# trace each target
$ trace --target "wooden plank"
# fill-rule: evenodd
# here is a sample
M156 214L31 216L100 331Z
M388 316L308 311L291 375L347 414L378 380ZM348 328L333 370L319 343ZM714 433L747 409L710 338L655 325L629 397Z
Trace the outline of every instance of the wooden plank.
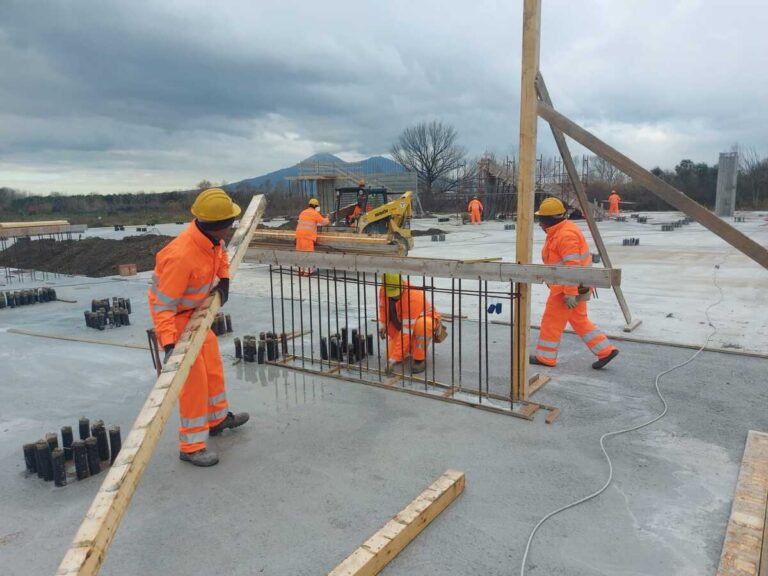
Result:
M519 264L507 262L487 262L465 263L460 260L373 255L364 255L353 253L335 253L301 252L290 250L261 249L257 247L249 247L246 257L246 262L276 266L313 267L349 271L379 273L396 271L417 276L431 276L445 278L456 278L505 282L524 282L532 284L582 284L597 287L609 288L621 283L621 271L617 269L588 268L567 266L548 266L540 264Z
M532 255L537 132L537 100L535 83L539 68L541 0L524 0L521 79L520 122L520 168L518 180L516 235L516 261L518 265L531 265ZM528 399L528 344L530 328L531 298L531 289L530 282L526 280L518 280L517 292L519 296L514 303L514 312L516 337L514 343L512 365L516 367L512 374L512 395L514 400Z
M395 557L428 525L463 492L465 485L465 477L463 472L455 470L448 470L382 528L366 541L340 564L327 575L330 576L375 576Z
M552 108L543 103L539 103L538 112L542 118L593 152L607 160L638 183L672 206L683 212L704 226L737 249L764 267L768 269L768 250L675 188L652 174L630 159L602 141L595 136Z
M766 508L768 504L768 434L750 430L747 437L740 471L734 496L730 518L728 524L717 576L758 576L764 542L766 518Z
M538 391L552 379L548 376L544 376L540 374L536 374L534 378L529 381L528 394L529 397Z
M550 125L551 130L560 154L577 198L582 212L601 258L604 268L612 268L610 258L597 225L595 221L582 183L564 135L559 129ZM613 289L623 315L628 326L632 324L632 316L620 286L615 285ZM550 96L542 75L539 70L536 82L536 88L540 100L549 106L553 106Z
M97 574L118 527L158 442L164 427L193 363L197 358L213 319L220 308L220 296L217 292L207 298L193 314L181 335L172 355L157 380L123 445L117 458L106 476L57 572L58 576L84 576ZM253 197L227 249L230 265L230 274L233 279L248 246L250 238L267 204L262 194Z
M550 413L546 416L545 421L548 424L552 424L559 416L561 411L559 408L555 408L550 411Z

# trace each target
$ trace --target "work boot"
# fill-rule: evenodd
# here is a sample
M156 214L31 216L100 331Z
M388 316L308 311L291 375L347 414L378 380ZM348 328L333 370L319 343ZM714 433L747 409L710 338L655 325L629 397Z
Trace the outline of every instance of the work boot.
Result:
M415 361L412 365L411 369L413 374L425 372L426 368L426 362L424 361Z
M246 412L235 414L231 412L228 412L224 420L215 426L214 426L209 429L209 436L217 436L222 433L223 430L229 428L236 428L246 423L250 417L248 413Z
M614 358L619 354L619 350L615 349L607 356L594 362L591 367L594 369L601 369L606 365Z
M552 367L542 362L534 355L530 355L529 358L529 363L532 365L539 365L543 366Z
M216 453L203 448L204 449L189 453L180 452L180 460L188 462L196 466L203 467L208 467L216 465L219 461L218 455Z

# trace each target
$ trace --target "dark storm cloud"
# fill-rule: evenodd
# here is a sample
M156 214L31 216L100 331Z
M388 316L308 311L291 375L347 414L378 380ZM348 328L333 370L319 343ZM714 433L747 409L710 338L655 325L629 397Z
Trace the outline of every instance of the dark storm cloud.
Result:
M0 3L0 60L5 72L0 83L0 183L42 192L189 187L202 178L235 180L285 166L319 150L364 155L385 152L406 124L435 117L457 126L464 145L475 155L487 149L505 155L516 149L519 81L520 5L514 2L357 2L333 0L313 4L295 0L276 2L141 1L5 2ZM711 162L735 141L760 146L766 125L755 104L766 97L765 82L753 72L766 62L758 23L767 10L757 2L635 0L631 2L544 0L542 67L558 107L646 163L672 165L686 154ZM542 148L552 147L542 129Z

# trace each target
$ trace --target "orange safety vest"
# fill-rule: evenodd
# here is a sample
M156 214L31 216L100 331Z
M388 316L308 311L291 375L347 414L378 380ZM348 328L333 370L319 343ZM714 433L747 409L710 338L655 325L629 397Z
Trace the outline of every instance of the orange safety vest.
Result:
M296 239L305 239L313 241L313 242L317 240L317 230L318 224L323 225L328 225L330 221L312 207L308 207L300 213L296 230Z
M483 206L479 199L474 199L469 203L468 207L468 211L472 212L473 211L478 210L476 211L482 212L483 210Z
M177 237L157 253L155 267L148 293L149 308L161 348L176 343L180 335L174 318L184 314L188 315L203 302L215 285L217 278L229 278L229 264L223 242L214 244L193 222Z
M396 318L399 319L403 330L411 330L418 319L422 317L426 317L431 318L434 314L435 326L439 326L441 317L437 309L433 307L431 302L425 295L423 290L411 287L407 281L402 281L402 295L395 305L396 313ZM388 299L385 294L384 287L381 287L379 291L379 319L384 326L391 327L390 320Z
M573 222L569 220L564 221L546 229L546 239L542 251L542 260L545 265L582 266L587 267L591 266L592 260L589 246L580 228ZM577 285L548 285L552 294L564 293L568 295L578 295Z

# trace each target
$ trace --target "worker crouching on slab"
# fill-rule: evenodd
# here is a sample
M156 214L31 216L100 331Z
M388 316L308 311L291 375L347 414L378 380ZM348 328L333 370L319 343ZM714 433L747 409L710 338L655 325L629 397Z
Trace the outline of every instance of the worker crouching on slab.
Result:
M596 369L602 368L620 353L610 342L605 334L598 329L587 317L587 301L589 297L590 289L581 289L574 285L549 285L550 292L542 320L535 355L530 356L530 363L554 367L557 363L557 358L562 332L568 322L589 348L599 358L591 366ZM558 198L547 198L542 203L539 210L535 213L539 218L539 224L546 234L546 238L542 253L542 259L545 265L581 266L586 267L591 266L591 255L587 241L577 225L566 218L566 208Z
M229 264L224 245L224 240L241 210L222 189L214 188L199 193L191 209L195 219L185 230L158 253L149 293L149 307L159 342L166 352L164 363L168 360L193 311L214 291L220 292L222 306L227 301L229 290ZM209 330L200 353L192 366L179 396L180 428L180 459L198 466L212 466L218 463L218 455L206 447L208 437L220 434L224 429L238 427L249 420L248 413L234 414L228 411L223 366L216 336Z
M447 335L446 329L442 326L440 314L425 295L424 291L413 287L397 273L385 273L383 277L383 282L379 292L379 336L387 339L388 359L387 372L394 373L394 364L403 362L409 357L413 359L412 373L422 373L426 368L426 354L431 341L442 342Z

